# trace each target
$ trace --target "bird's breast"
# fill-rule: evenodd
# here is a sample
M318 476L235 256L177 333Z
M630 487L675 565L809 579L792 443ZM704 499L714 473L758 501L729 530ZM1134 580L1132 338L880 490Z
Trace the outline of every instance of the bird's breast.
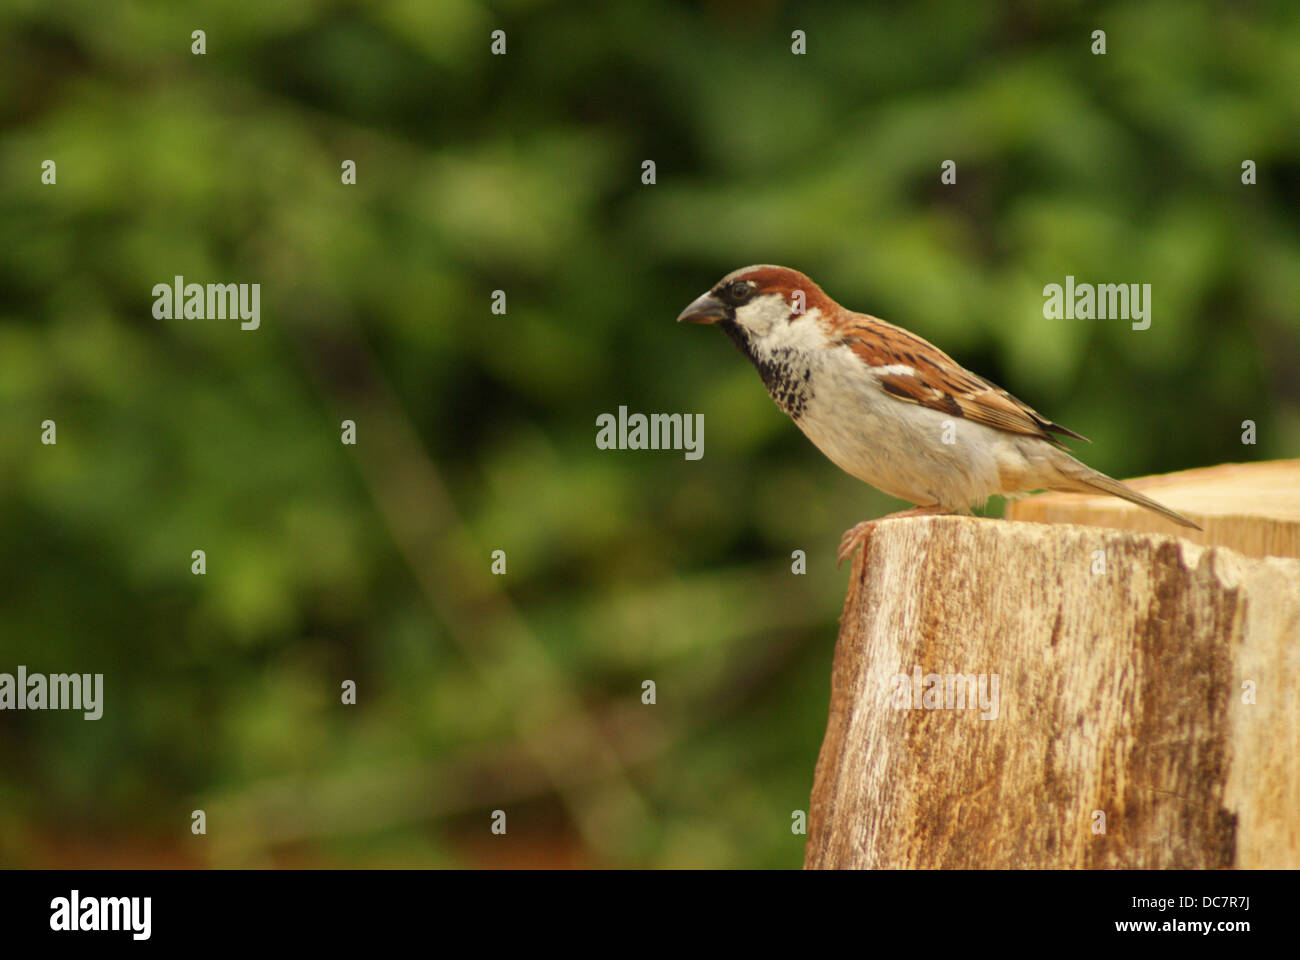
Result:
M755 361L755 365L768 392L779 408L797 422L802 418L814 396L811 365L794 350L776 351L770 358Z

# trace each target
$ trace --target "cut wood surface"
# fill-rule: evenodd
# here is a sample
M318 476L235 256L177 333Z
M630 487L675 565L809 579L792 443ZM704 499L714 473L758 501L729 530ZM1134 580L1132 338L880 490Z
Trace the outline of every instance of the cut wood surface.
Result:
M1228 464L1123 481L1197 522L1205 531L1187 530L1149 511L1113 497L1054 493L1047 493L1007 504L1006 519L1056 523L1069 523L1177 535L1203 545L1227 546L1249 556L1283 556L1300 558L1300 459L1254 463Z
M1300 559L1252 557L1152 533L962 517L893 520L880 525L854 561L835 654L829 721L814 777L806 868L1165 868L1300 867ZM1150 483L1138 485L1199 522L1225 516L1253 518L1256 507L1293 522L1297 486L1286 504L1270 501L1269 485L1237 507L1205 487ZM1081 498L1043 498L1020 505L1050 520L1061 509L1100 524ZM957 705L957 690L978 692L984 675L985 706ZM1147 514L1116 501L1125 518ZM1279 542L1269 534L1255 539L1261 547Z

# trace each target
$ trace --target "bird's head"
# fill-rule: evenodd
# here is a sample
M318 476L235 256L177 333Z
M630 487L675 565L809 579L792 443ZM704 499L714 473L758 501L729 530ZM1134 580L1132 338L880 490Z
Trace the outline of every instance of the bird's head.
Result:
M779 329L779 325L788 324L806 315L827 317L837 307L810 278L796 270L774 265L754 265L731 272L683 310L677 318L678 322L705 324L719 323L751 338L762 339Z

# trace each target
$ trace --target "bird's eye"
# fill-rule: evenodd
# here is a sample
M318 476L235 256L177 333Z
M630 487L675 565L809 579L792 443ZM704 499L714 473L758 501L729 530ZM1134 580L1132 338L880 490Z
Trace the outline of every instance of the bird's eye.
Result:
M729 285L728 294L730 299L737 303L742 303L751 297L755 290L754 283L747 281L736 281Z

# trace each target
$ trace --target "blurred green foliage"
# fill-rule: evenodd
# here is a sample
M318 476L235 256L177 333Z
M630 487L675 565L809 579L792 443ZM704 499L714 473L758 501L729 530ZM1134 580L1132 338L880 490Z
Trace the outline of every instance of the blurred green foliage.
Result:
M0 670L104 672L104 719L49 713L0 714L0 862L9 865L528 865L799 866L803 852L790 813L806 807L829 696L829 670L845 574L831 563L841 529L900 505L834 470L772 405L750 367L716 331L674 327L675 313L729 269L759 261L802 268L843 304L904 324L1092 441L1087 461L1117 476L1293 455L1300 446L1300 7L1292 3L892 4L434 2L242 4L10 0L0 17ZM623 404L634 411L704 413L706 456L596 450L594 418ZM179 274L194 282L260 282L263 326L152 317L152 286ZM1153 284L1153 323L1044 320L1042 287L1065 279ZM358 446L339 444L342 418L357 419ZM208 837L189 833L192 809L208 810ZM509 812L508 837L487 833L496 808ZM494 549L507 551L507 576L487 574ZM358 682L358 706L338 703L344 679ZM506 30L507 55L489 54L491 30ZM44 419L57 421L58 446L39 444ZM1259 423L1258 446L1240 444L1244 419ZM508 315L488 312L494 289L507 291ZM640 705L643 680L658 682L658 704ZM791 55L793 29L807 31L807 56ZM945 159L957 161L957 185L939 185ZM189 572L195 548L207 551L207 576ZM190 54L192 30L206 30L207 54ZM44 160L57 161L57 186L39 182ZM357 162L356 186L339 183L345 159ZM1258 163L1258 186L1240 182L1246 159ZM1097 28L1107 31L1107 55L1089 53ZM808 553L807 575L789 572L796 549ZM640 183L644 159L657 162L657 184Z

